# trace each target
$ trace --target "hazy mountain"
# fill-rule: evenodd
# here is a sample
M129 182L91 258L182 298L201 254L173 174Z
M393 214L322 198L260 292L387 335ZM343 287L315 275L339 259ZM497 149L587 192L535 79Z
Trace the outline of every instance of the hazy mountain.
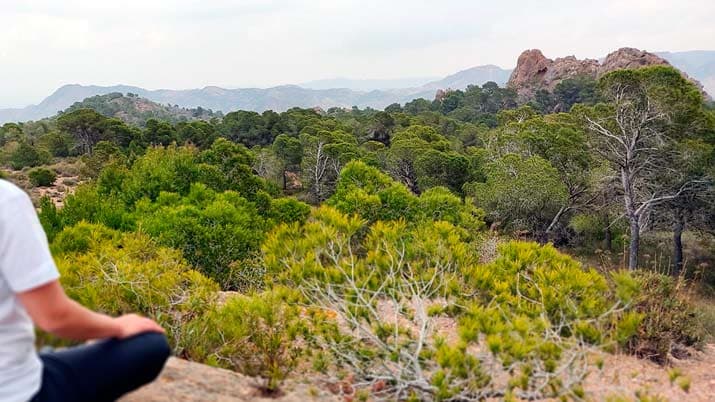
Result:
M432 81L439 79L438 77L416 77L414 78L392 79L362 79L340 78L318 80L297 84L301 87L309 89L324 89L345 88L360 91L382 90L408 88L420 87Z
M75 85L63 86L39 104L20 109L0 109L0 122L36 120L51 116L75 103L89 97L117 92L124 93L133 93L157 103L175 105L185 108L201 107L217 111L228 112L240 109L261 112L266 110L283 111L293 107L321 107L326 109L332 107L371 107L381 109L394 102L405 103L417 97L433 98L436 91L417 88L407 90L375 91L356 91L348 89L330 89L320 90L308 89L293 85L287 85L264 89L254 88L228 89L217 87L207 87L200 89L178 90L148 90L137 87L123 85L103 87Z
M703 85L705 89L711 96L715 96L715 51L686 51L684 52L658 52L656 54L662 57L679 69L686 72L690 76L698 80Z
M134 92L142 89L135 87L120 85L108 87L98 86L84 86L83 85L66 85L60 88L37 105L31 105L24 108L4 109L0 109L0 123L21 121L36 120L54 115L58 112L66 109L76 102L80 102L86 98L98 95L103 95L115 92Z
M440 80L427 83L421 88L428 89L444 89L448 88L455 89L464 89L469 85L477 84L482 85L486 82L492 81L497 83L502 88L508 80L512 71L511 69L506 69L493 65L484 65L475 67L452 74Z
M61 87L39 104L19 109L0 109L0 122L35 120L51 116L89 97L114 93L133 93L157 103L174 105L185 108L201 107L217 111L228 112L240 109L261 112L265 110L283 111L293 107L320 107L326 109L332 107L371 107L381 109L392 103L405 103L417 98L433 99L437 89L463 89L470 84L482 84L488 81L494 81L502 85L508 80L509 71L491 65L471 68L438 80L428 77L387 80L361 80L341 78L307 82L300 86L288 85L266 88L250 88L228 89L217 87L183 90L149 90L139 87L123 85L111 86L85 86L74 84Z

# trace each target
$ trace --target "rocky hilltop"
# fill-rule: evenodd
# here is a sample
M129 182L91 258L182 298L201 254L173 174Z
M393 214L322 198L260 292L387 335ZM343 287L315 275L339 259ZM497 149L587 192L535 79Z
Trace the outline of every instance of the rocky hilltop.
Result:
M621 48L609 54L600 62L594 59L588 59L580 60L572 56L557 58L553 60L545 57L539 49L526 50L519 56L516 67L510 76L507 86L516 90L521 101L527 101L533 98L537 91L543 89L552 92L558 83L566 79L582 76L590 77L595 79L609 72L620 69L632 69L655 65L671 65L667 60L655 54L633 48ZM692 81L702 90L702 85L683 73L686 77Z

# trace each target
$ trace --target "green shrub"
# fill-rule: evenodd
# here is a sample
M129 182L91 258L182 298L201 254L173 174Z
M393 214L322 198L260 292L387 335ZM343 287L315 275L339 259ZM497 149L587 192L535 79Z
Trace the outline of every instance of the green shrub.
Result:
M50 169L44 168L37 168L32 170L28 173L28 177L33 186L38 187L45 187L49 186L53 184L57 177L56 173Z
M189 322L200 315L214 302L218 287L215 283L189 267L178 251L158 246L145 235L121 233L99 225L82 223L59 232L52 245L63 286L70 297L88 308L113 315L135 312L154 318L165 328L175 350L180 353L189 346L185 337Z
M183 198L179 194L162 192L153 204L147 198L138 203L135 214L138 226L162 245L182 250L186 259L204 273L221 284L224 289L233 290L236 285L231 283L231 271L230 266L236 262L249 257L259 248L266 226L265 219L259 215L254 204L232 191L217 193L198 183L190 186L190 192Z
M278 289L252 296L239 295L229 298L224 304L212 310L202 319L192 324L192 335L196 340L192 349L188 351L190 358L221 367L233 369L250 376L257 376L264 379L263 390L273 394L295 367L303 351L302 347L306 328L302 321L299 308L291 303L292 296L289 291Z
M74 192L64 200L64 206L59 210L52 211L51 207L46 211L43 207L40 213L40 217L43 222L47 214L56 215L54 219L59 223L61 227L74 225L82 221L102 224L113 229L126 230L133 230L135 226L134 218L127 210L126 204L115 194L101 194L93 181L77 187ZM48 236L51 237L55 234L48 232Z
M549 246L541 246L535 243L511 242L500 247L498 258L488 264L476 264L479 258L465 230L444 221L424 221L409 225L403 221L377 221L367 227L358 216L347 216L332 208L324 206L315 210L305 224L279 225L267 238L263 245L264 260L271 280L299 287L312 303L338 317L339 329L314 334L324 351L340 351L332 356L336 365L345 366L363 381L374 386L376 377L382 379L380 398L396 398L413 393L416 397L463 400L484 398L509 392L518 397L564 397L582 394L582 366L590 364L588 348L611 344L633 335L639 324L639 316L624 311L638 287L628 274L618 274L608 278ZM457 322L456 340L446 341L437 320L452 320Z
M27 142L23 141L13 150L9 156L9 162L11 167L16 170L20 170L26 167L33 167L48 163L51 158L47 151L37 149L37 148Z
M651 272L638 272L637 279L641 290L637 296L633 307L634 311L641 314L643 318L636 334L629 338L625 346L627 351L662 364L667 363L671 355L682 358L683 346L701 347L707 333L698 312L686 293L686 285L683 279L663 275Z
M291 223L295 222L304 223L310 213L310 207L309 205L291 198L279 198L271 200L270 208L267 215L277 223Z
M490 221L499 223L505 228L511 230L525 230L535 232L543 231L562 206L566 204L568 197L567 190L561 181L557 170L547 161L537 156L525 158L515 154L509 154L499 159L485 165L486 182L465 184L465 193L471 197L477 206L485 210Z

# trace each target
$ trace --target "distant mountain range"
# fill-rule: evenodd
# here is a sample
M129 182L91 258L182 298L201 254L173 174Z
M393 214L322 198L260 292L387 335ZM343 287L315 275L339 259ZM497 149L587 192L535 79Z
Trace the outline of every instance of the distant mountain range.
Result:
M51 116L89 97L117 92L122 93L132 93L161 104L170 104L185 108L201 107L217 111L228 112L241 109L261 112L265 110L283 111L293 107L320 107L326 109L332 107L371 107L381 109L395 102L403 104L417 98L433 99L437 90L446 88L463 89L470 84L482 84L488 81L495 81L500 85L504 85L511 71L494 66L480 66L459 72L439 80L420 78L401 80L362 80L340 79L306 82L303 86L287 85L263 89L255 88L227 89L219 87L206 87L201 89L179 90L149 90L139 87L123 85L109 86L87 86L72 84L61 87L39 104L17 109L0 109L0 124L6 122L36 120ZM415 85L398 88L388 88L397 84L404 85ZM335 85L335 88L323 88Z
M409 78L387 79L355 79L340 77L341 78L326 79L311 81L297 84L299 86L308 89L312 89L321 90L326 89L345 88L358 91L363 91L382 90L421 87L425 84L439 79L439 77L421 77Z
M511 70L492 65L483 65L461 71L436 81L428 77L388 80L359 80L344 78L307 82L300 85L287 85L268 88L250 88L228 89L212 86L199 89L179 90L162 89L152 90L127 85L101 86L65 85L38 104L16 109L0 109L0 124L7 122L36 120L51 116L89 97L117 92L124 93L133 93L157 103L175 105L184 108L202 107L216 111L228 112L241 109L261 112L265 110L283 111L293 107L320 107L326 109L332 107L369 107L381 109L392 103L405 103L417 98L433 99L438 89L463 89L472 84L481 85L488 81L493 81L503 87L509 78ZM715 51L693 51L689 52L662 52L658 54L680 69L701 82L710 94L715 94Z

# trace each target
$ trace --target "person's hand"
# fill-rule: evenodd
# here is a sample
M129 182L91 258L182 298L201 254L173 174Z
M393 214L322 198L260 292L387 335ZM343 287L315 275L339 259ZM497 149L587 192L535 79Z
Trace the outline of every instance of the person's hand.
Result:
M128 314L115 318L114 321L118 328L118 333L117 338L122 339L147 332L152 332L165 333L165 330L161 326L151 319L134 314Z

